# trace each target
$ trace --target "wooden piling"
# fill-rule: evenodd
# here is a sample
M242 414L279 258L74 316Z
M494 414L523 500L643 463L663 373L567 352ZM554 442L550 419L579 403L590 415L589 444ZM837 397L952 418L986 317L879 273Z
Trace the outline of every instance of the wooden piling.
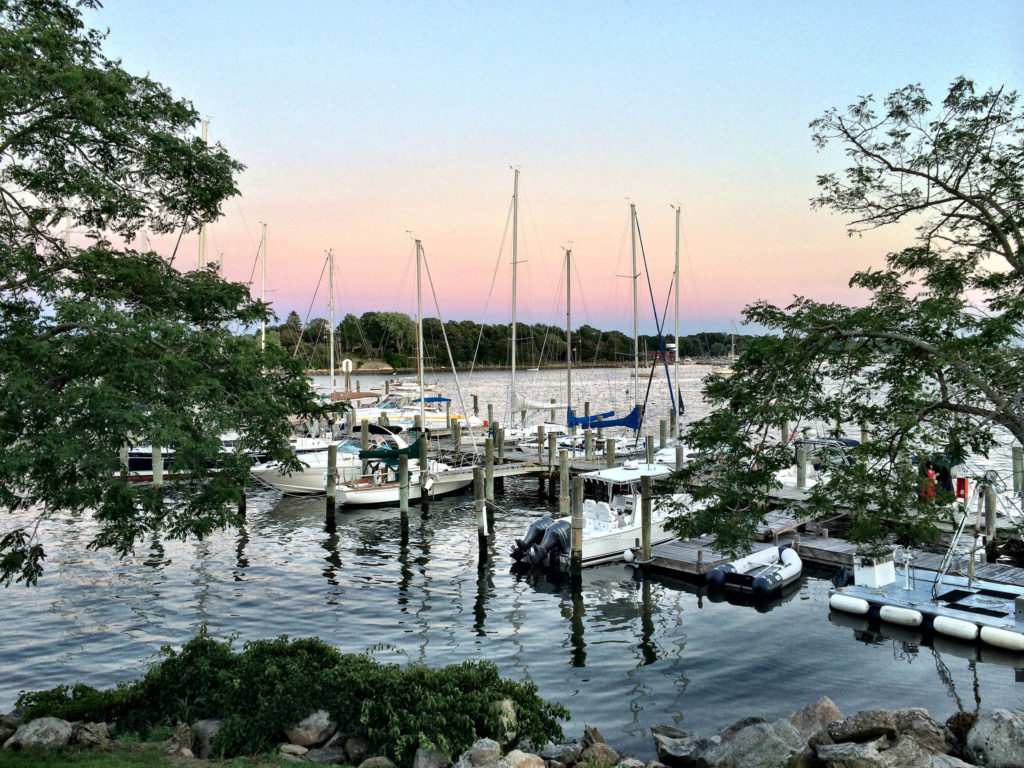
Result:
M485 439L485 485L486 501L494 501L494 438L489 436Z
M330 516L334 515L336 506L337 464L337 444L331 444L328 448L328 462L326 478L326 513Z
M484 469L478 466L473 468L473 477L474 499L477 523L479 559L479 566L483 567L488 559L488 532L487 503L484 492Z
M785 446L789 444L791 431L789 421L783 420L780 427L780 439L781 445Z
M990 542L996 538L997 497L995 489L993 485L989 483L984 483L985 530L985 535Z
M366 451L369 447L369 423L367 418L362 418L360 425L360 438L361 450ZM361 474L364 475L367 473L367 461L364 460L361 465Z
M583 490L584 482L582 477L576 476L572 481L571 545L570 564L570 570L575 574L579 574L582 568L583 546Z
M569 458L567 449L562 449L559 453L559 513L562 518L570 514L569 493L570 484L569 463Z
M653 442L649 439L645 439L646 457L646 464L654 464L654 447Z
M584 442L585 450L584 457L586 461L592 461L594 458L593 430L588 427L584 432Z
M119 450L120 474L120 480L127 483L129 472L129 447L125 445Z
M494 425L494 407L492 403L488 403L487 408L487 413L488 415L487 422L487 426Z
M400 513L403 520L407 520L409 513L410 480L409 475L409 460L408 455L403 453L399 457L398 474L400 495L399 498Z
M461 421L457 419L451 424L454 449L457 453L461 451Z
M1012 481L1013 493L1020 495L1022 490L1024 474L1024 449L1020 446L1014 446L1012 449Z
M449 401L445 403L446 414L446 418L445 425L446 423L446 428L451 429L452 427L451 406L451 402Z
M667 444L667 438L668 424L666 420L663 419L659 421L659 449L664 449Z
M163 467L162 448L158 445L154 445L152 449L152 469L153 485L156 490L162 489L164 478Z
M641 559L643 563L649 562L651 558L652 497L652 480L650 475L641 475Z
M606 467L610 469L615 466L615 454L616 442L614 438L608 438L605 442L606 463Z
M683 449L683 445L677 442L675 446L675 463L676 469L682 468L685 459Z
M553 474L555 470L555 462L557 454L557 437L554 433L547 436L548 440L548 448L547 453L548 465L548 473Z
M473 416L479 416L479 410L478 395L474 394L472 395L473 411Z
M420 433L417 439L419 467L420 501L421 508L425 513L429 508L429 493L425 485L429 478L426 435Z
M807 487L807 451L804 445L798 443L796 451L797 471L797 487L802 489Z
M555 409L552 407L549 412L549 420L554 423L555 420ZM557 402L555 398L551 398L551 402L553 406Z
M870 440L870 432L868 426L865 424L860 424L860 440L861 444L867 444Z

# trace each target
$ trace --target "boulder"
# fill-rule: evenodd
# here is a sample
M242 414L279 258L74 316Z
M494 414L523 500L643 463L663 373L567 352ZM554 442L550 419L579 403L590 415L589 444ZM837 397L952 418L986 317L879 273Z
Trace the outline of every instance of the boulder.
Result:
M363 737L356 736L345 739L343 746L351 764L357 765L369 755L371 747L369 740ZM329 741L328 746L331 745Z
M605 744L606 742L600 730L594 726L586 725L584 727L584 733L581 741L584 748L588 747L595 744Z
M336 746L325 746L308 750L305 757L307 761L324 765L342 765L351 764L347 754L343 748Z
M945 731L942 726L933 719L924 708L908 708L895 711L894 720L897 731L901 736L908 736L921 746L924 751L935 754L944 754L948 752L948 748Z
M810 764L812 756L806 741L792 724L786 718L773 723L755 722L723 733L719 743L712 741L712 745L702 756L709 766L726 766L738 768L795 768Z
M662 729L652 730L654 736L655 746L659 761L671 768L709 768L704 755L715 746L715 742L707 738L671 729L676 735L671 735L670 729Z
M468 751L467 756L472 766L485 766L495 762L501 757L501 747L494 739L484 738L476 741Z
M108 728L106 723L76 723L72 725L72 730L71 743L93 748L104 749L108 748L111 744Z
M900 736L894 742L883 736L871 742L845 742L834 744L824 744L817 750L817 760L826 768L973 768L970 764L947 754L936 754L931 752L910 736Z
M63 747L69 744L73 730L71 724L61 719L52 717L42 717L20 725L12 736L4 744L5 748L44 752Z
M286 735L290 743L306 747L322 744L328 740L337 728L337 724L325 710L319 710L305 718L286 731Z
M292 743L286 742L278 745L278 749L281 754L302 757L306 755L310 750L306 747Z
M611 768L619 763L621 757L615 750L605 743L599 742L586 747L581 754L580 760L588 766L592 768Z
M198 721L192 725L192 729L194 736L194 743L192 749L199 758L206 759L210 757L213 753L213 741L222 726L222 720L218 719L206 719Z
M571 765L577 762L582 750L580 744L573 742L573 743L554 745L556 744L549 743L541 750L540 755L546 762L557 762L563 765Z
M1004 709L979 714L974 724L968 732L965 746L965 755L968 760L990 768L1018 768L1024 765L1024 720L1020 715Z
M421 747L416 750L412 768L447 768L453 763L447 753L440 749L434 748L427 749Z
M626 757L621 760L615 768L645 768L645 763L637 758L631 757Z
M511 768L545 768L545 761L537 755L517 750L511 750L502 760Z
M895 713L887 710L868 710L832 723L827 728L828 735L834 743L853 742L864 743L873 742L884 736L891 741L895 739L898 734Z
M787 718L804 739L808 740L826 728L832 723L844 717L842 713L830 698L823 697L817 701L792 714Z
M356 768L398 768L390 759L385 756L373 756L362 761Z

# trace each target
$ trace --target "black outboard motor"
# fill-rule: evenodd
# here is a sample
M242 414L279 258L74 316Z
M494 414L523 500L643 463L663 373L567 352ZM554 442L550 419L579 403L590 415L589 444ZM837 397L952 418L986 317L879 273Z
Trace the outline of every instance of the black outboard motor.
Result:
M546 531L555 521L549 516L545 516L533 522L528 529L523 539L516 539L513 547L511 551L511 557L517 561L521 561L533 545L539 544L542 540Z
M553 565L558 555L569 555L571 546L571 525L568 520L562 519L555 522L547 527L539 544L532 545L523 559L533 566Z

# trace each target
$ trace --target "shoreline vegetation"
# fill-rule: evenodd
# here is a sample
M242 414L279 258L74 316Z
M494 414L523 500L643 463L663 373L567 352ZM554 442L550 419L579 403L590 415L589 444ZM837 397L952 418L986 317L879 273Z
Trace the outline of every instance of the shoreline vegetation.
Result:
M352 376L383 375L401 375L416 374L417 369L413 367L395 368L380 360L371 360L353 359ZM605 362L585 363L573 363L573 370L584 369L618 368L632 371L633 363L615 363ZM457 366L456 371L462 373L470 371L483 372L511 370L508 364L486 364L471 366ZM687 362L680 361L680 365L715 365L723 358L699 357L689 358ZM531 370L565 372L565 361L532 366ZM310 368L305 371L306 375L331 375L330 368ZM433 366L425 368L425 374L446 373L451 369ZM664 364L660 360L653 365L656 372L662 369ZM649 373L652 365L640 365L640 371ZM343 374L337 366L334 374L343 378ZM519 369L524 375L532 371ZM666 365L672 366L674 362L670 359Z
M750 768L940 766L961 768L1024 765L1024 715L1007 710L959 711L940 724L923 708L865 710L846 717L828 696L775 721L751 715L708 737L660 724L650 728L656 759L647 762L616 751L595 727L584 724L580 737L566 741L560 721L571 718L566 707L542 700L533 682L502 679L493 663L473 661L437 668L381 664L364 655L343 654L318 638L262 640L247 643L240 652L202 632L176 652L167 648L140 680L103 691L76 684L20 695L15 711L0 717L0 766L111 768L198 765L250 767L303 763L375 768L730 768L741 765Z

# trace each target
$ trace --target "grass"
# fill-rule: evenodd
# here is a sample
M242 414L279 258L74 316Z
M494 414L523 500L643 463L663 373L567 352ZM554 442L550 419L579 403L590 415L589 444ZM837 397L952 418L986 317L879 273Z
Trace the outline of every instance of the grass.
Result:
M286 761L276 755L264 755L253 757L239 757L223 760L204 760L199 762L176 756L167 755L163 744L155 743L127 744L115 742L112 748L105 750L76 747L69 747L44 755L27 752L0 749L0 768L182 768L201 764L203 768L277 768L281 766L293 767L295 763Z

